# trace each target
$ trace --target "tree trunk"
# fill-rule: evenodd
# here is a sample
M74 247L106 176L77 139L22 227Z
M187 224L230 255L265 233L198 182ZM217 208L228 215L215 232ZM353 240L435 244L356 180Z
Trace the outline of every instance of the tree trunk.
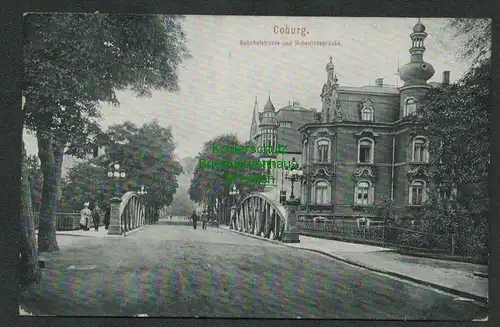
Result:
M62 164L62 160L56 160L62 153L62 147L52 143L50 138L38 133L37 135L39 155L43 177L42 199L41 203L38 233L38 246L39 252L51 252L59 250L56 237L56 224L54 208L57 196L57 188L59 184L57 179L61 172L57 172L63 167L57 166Z
M21 261L20 282L22 286L28 286L34 283L38 283L41 278L41 274L39 265L35 229L32 211L31 195L30 184L26 167L24 160L25 149L24 142L22 143L23 159L21 183L22 181L21 192L21 218L20 222L21 232L21 239L20 243L21 247L20 256Z

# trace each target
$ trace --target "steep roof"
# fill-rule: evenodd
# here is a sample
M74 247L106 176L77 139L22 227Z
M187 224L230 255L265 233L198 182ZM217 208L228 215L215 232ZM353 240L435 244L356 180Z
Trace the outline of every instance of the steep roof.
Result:
M278 127L278 144L287 145L287 152L301 152L302 150L301 137L298 129L305 124L314 122L315 118L316 110L312 109L308 109L301 107L293 107L293 105L289 105L278 110L276 117L279 122L289 122L292 127L286 127L282 126Z
M399 93L398 88L393 86L369 86L355 87L341 86L340 85L339 90L340 93L344 92L365 93L391 94L398 95Z

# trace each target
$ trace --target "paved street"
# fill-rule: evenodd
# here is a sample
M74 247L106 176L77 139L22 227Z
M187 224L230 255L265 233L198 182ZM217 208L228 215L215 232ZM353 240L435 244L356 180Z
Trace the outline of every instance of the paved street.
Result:
M262 241L217 228L200 229L194 230L188 226L156 224L123 238L98 238L80 237L69 245L62 245L59 253L47 256L42 284L34 293L21 301L24 310L37 314L111 316L146 314L152 316L190 317L195 316L224 317L278 318L398 319L469 320L486 315L486 309L470 302L460 300L456 297L356 268L315 253Z

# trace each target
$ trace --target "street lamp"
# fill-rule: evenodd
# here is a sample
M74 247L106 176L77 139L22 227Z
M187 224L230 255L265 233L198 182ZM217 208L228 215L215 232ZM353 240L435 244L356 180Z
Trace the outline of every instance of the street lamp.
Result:
M119 196L119 189L118 185L119 181L125 179L126 175L125 171L124 171L120 169L120 165L118 163L114 163L109 166L109 170L107 174L107 176L111 179L115 181L115 188L116 196Z
M304 178L304 173L302 169L300 168L296 162L295 158L292 158L292 166L288 172L288 169L285 173L285 178L291 181L291 193L290 198L291 200L295 199L294 192L294 184L297 180L302 182Z
M144 215L146 216L146 212L144 196L147 194L147 190L146 192L145 188L143 184L140 189L137 193L139 196L140 201L141 205L141 209L142 207L144 210ZM145 218L147 222L148 224L149 222L146 218L148 217L145 217Z
M137 193L142 196L142 195L146 195L147 194L147 190L146 192L145 188L143 184L140 189Z

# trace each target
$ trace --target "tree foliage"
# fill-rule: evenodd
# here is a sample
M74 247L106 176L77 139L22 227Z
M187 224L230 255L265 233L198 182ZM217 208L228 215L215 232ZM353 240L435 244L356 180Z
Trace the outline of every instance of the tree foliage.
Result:
M65 211L80 211L83 207L84 203L93 201L99 205L102 208L109 198L109 181L106 175L106 170L89 161L87 162L80 163L70 169L62 185L62 196L65 200L64 205L61 209Z
M147 15L63 14L29 14L25 16L24 32L25 38L24 48L25 68L23 90L26 100L24 119L27 129L36 134L44 181L43 185L39 239L39 248L41 252L58 250L53 221L54 208L57 204L58 185L61 173L62 157L64 153L84 158L92 149L100 133L98 121L100 100L119 105L116 91L130 89L140 96L150 95L152 90L178 91L177 67L189 55L185 45L185 36L181 26L182 18L177 16Z
M483 59L491 57L492 24L492 19L486 19L456 18L449 20L446 26L448 30L452 32L452 38L459 39L460 45L458 54L461 59L470 59L475 63L480 63Z
M262 168L256 165L252 167L221 166L201 168L201 165L197 165L189 190L190 199L199 204L205 203L211 213L214 207L215 209L216 199L222 201L228 198L232 182L227 178L228 174L236 177L263 174ZM245 152L233 153L235 152L222 153L217 151L213 151L213 145L218 146L241 146L250 145L250 143L241 143L234 134L230 134L218 136L211 140L205 143L203 149L197 157L198 160L202 159L215 162L221 162L224 160L231 162L251 160L255 162L258 158L252 154ZM263 184L246 184L236 178L234 184L240 192L240 197L253 192L263 190Z
M141 186L145 186L147 193L147 201L157 209L170 205L179 185L177 178L183 171L182 167L175 157L175 145L171 128L161 127L156 120L139 127L128 121L123 124L110 126L108 129L106 138L101 140L105 148L105 154L97 160L106 173L110 164L118 162L127 174L122 186L123 190L132 190L137 191Z
M488 187L487 183L490 164L490 117L491 103L490 97L491 73L490 58L486 56L489 48L486 40L492 36L487 23L472 26L470 20L452 20L449 26L455 26L468 35L462 55L474 59L474 64L457 84L434 88L421 100L421 106L415 117L410 118L415 133L428 137L430 158L433 169L430 175L433 187L430 191L426 207L421 214L424 229L437 234L452 233L457 237L457 251L465 255L485 255L487 251L487 214L489 206ZM446 190L450 195L454 189L458 191L455 197L443 198L439 193ZM475 53L471 47L482 39L481 48Z

